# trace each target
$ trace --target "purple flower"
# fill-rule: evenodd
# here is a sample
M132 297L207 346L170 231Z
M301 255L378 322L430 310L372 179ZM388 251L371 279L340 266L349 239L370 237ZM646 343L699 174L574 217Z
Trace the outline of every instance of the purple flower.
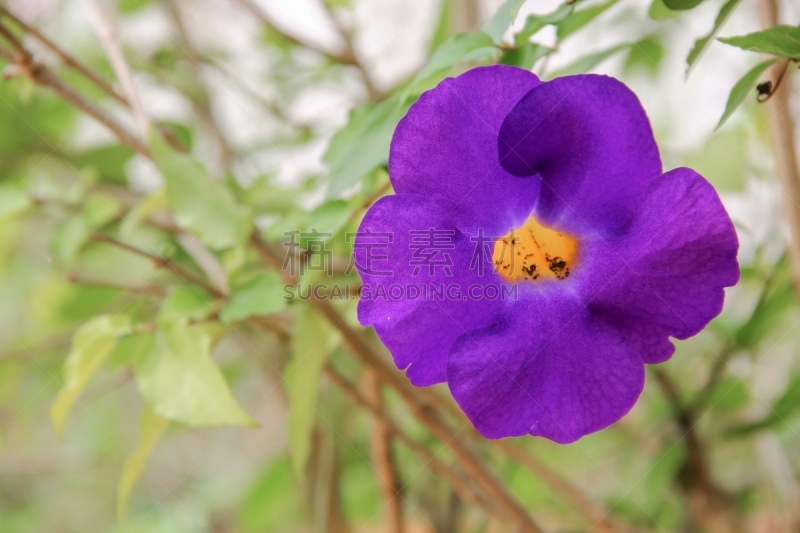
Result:
M722 309L725 287L736 284L739 276L736 232L713 187L692 169L680 168L664 173L648 118L635 95L616 78L594 75L568 76L545 82L525 70L504 66L475 68L424 93L397 127L390 147L389 172L396 194L381 199L367 211L356 240L355 259L366 290L357 310L361 325L372 326L416 387L447 382L456 401L479 431L490 439L530 434L566 444L616 422L632 408L644 385L644 365L665 362L675 350L670 338L685 339L699 333ZM419 295L419 288L445 285L445 294Z

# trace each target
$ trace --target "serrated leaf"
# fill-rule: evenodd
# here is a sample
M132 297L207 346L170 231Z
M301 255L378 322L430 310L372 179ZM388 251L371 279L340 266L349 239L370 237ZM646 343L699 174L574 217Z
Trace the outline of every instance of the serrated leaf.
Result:
M696 7L701 4L705 0L663 0L664 5L669 9L677 11L688 10L692 9Z
M563 76L585 73L589 72L601 63L615 54L630 47L630 44L624 43L603 51L583 57L573 63L551 75L551 79Z
M243 425L250 426L256 425L234 398L228 385L217 366L210 356L211 338L201 327L188 326L185 319L171 318L158 321L158 330L149 349L138 358L134 365L134 369L140 391L155 412L162 417L194 427L213 427Z
M197 321L203 320L212 314L214 310L212 297L204 288L193 285L180 285L171 290L167 296L163 301L159 313L159 319L172 318L184 318L188 320Z
M235 322L254 316L268 315L280 312L287 306L284 297L284 284L278 276L271 272L266 272L259 275L245 284L234 289L228 301L220 310L220 316L224 322Z
M784 25L778 25L765 30L740 36L718 39L722 42L745 50L773 55L781 57L799 59L800 55L800 26L795 27Z
M757 65L750 70L735 84L730 93L727 100L724 112L715 128L715 130L720 128L730 117L734 112L744 101L750 93L755 87L761 75L773 64L778 60L772 59L763 62Z
M86 387L91 379L110 355L116 344L119 337L130 333L131 326L129 318L125 316L112 317L108 315L101 315L91 319L80 327L74 334L71 349L64 364L64 370L65 380L63 388L50 408L51 423L58 438L61 438L66 420L75 403Z
M397 124L410 107L411 102L399 97L392 97L376 105L367 104L352 111L347 125L334 135L323 159L330 171L331 179L328 189L329 194L337 195L358 182L366 175L377 167L387 162L390 142Z
M284 384L289 402L288 429L292 463L296 474L301 477L311 452L311 439L316 420L318 390L322 372L330 353L339 341L339 334L329 323L310 306L304 305L299 309L295 322L295 329L292 336L292 353L284 372Z
M741 0L728 0L723 6L715 19L714 24L710 33L696 41L687 58L687 69L686 76L688 77L695 63L707 47L709 43L717 34L738 5Z
M432 55L429 61L416 75L406 92L411 93L414 89L439 72L452 67L473 52L482 48L494 48L494 41L492 37L483 31L456 34L440 45Z
M247 240L252 230L253 224L250 210L237 202L228 188L222 183L212 179L203 165L191 155L179 153L173 150L157 135L151 135L151 150L154 161L165 178L167 197L170 205L174 211L177 224L182 228L194 234L205 244L212 249L219 250L242 244Z
M131 492L141 477L145 470L144 466L147 462L153 450L168 428L170 422L154 413L150 407L145 403L138 421L138 442L134 451L125 459L117 490L117 515L120 520L125 520Z
M617 0L609 0L604 3L593 5L583 9L573 11L560 22L557 27L557 35L558 39L563 40L588 24L616 3Z

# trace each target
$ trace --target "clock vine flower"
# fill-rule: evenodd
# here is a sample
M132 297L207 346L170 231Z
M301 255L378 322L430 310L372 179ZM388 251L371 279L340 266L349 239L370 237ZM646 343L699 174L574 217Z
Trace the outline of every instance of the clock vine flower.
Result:
M633 407L644 386L644 365L665 362L675 352L670 337L683 340L700 332L722 309L725 288L738 282L738 236L713 187L695 171L683 167L665 173L649 121L635 94L615 78L596 75L567 76L544 82L531 73L511 66L477 67L424 93L398 125L390 148L389 175L396 194L377 201L364 216L354 247L355 261L365 287L357 312L362 326L373 326L397 363L416 387L446 382L460 407L484 437L499 438L531 434L565 444L615 423Z

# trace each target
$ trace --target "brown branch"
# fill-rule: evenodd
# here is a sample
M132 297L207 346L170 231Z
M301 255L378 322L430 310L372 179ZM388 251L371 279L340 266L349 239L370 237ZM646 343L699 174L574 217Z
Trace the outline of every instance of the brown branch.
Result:
M0 6L0 15L8 18L27 33L31 35L57 56L61 61L81 74L109 95L121 103L127 106L128 104L127 100L118 92L103 78L97 73L65 51L34 27L29 25L14 15L4 7Z
M792 116L791 97L793 93L791 79L787 78L775 89L773 94L766 104L769 112L768 122L776 161L779 180L784 196L784 208L790 232L788 245L795 287L800 294L800 169L796 152L795 125ZM762 27L766 29L779 24L780 20L777 0L759 0L758 6ZM777 78L783 65L777 64L772 67L772 77Z
M376 467L377 480L384 498L384 507L388 524L387 533L403 533L403 513L401 493L402 487L394 460L391 444L392 430L384 420L385 417L373 413L372 448L373 463ZM364 396L374 407L375 412L384 412L384 404L381 394L381 384L372 370L367 370L364 376Z
M196 94L187 95L194 105L201 120L205 123L218 147L221 161L224 168L229 171L235 158L235 151L228 141L212 111L208 89L203 81L201 69L204 62L200 53L194 45L183 23L184 18L181 14L175 0L165 0L164 2L171 19L176 28L180 41L177 45L183 52L190 64L198 81L198 85L194 87Z
M166 290L162 287L151 283L141 286L134 286L115 280L110 280L93 278L79 273L70 272L65 275L67 281L79 284L120 290L138 294L144 293L162 297L166 295Z
M116 246L133 254L149 259L156 266L168 270L186 282L194 284L203 288L213 295L220 298L224 298L225 294L204 279L198 275L177 265L172 261L138 248L115 238L98 232L93 232L90 236L92 240L99 242L104 242Z
M305 41L294 35L282 29L267 12L260 7L252 0L232 0L240 5L258 19L271 31L277 34L285 40L293 44L315 52L333 61L349 65L353 65L353 58L345 53L334 53L314 43Z
M382 381L395 389L414 414L428 429L433 435L450 448L464 469L480 486L490 501L495 505L524 532L541 533L542 529L534 522L527 512L514 498L500 481L464 441L460 432L452 429L408 382L404 377L388 365L383 358L364 338L360 333L348 325L340 314L326 301L318 300L312 296L308 301L341 332L352 353L356 355L375 372ZM254 234L252 241L263 261L281 271L282 262L265 242ZM284 279L291 283L295 280L286 272L282 272Z
M356 53L352 33L342 25L328 2L321 0L322 7L331 22L339 34L345 45L345 49L342 55L344 63L356 67L359 71L372 101L379 102L386 98L386 94L381 91L377 88L373 79L366 66L361 62Z
M149 157L149 151L139 140L122 125L101 109L56 76L43 64L34 60L32 55L4 24L0 21L0 34L15 48L14 61L6 67L5 77L11 77L24 75L38 85L48 87L62 98L88 115L94 118L116 134L118 138L136 152Z
M374 405L360 394L354 385L341 375L328 364L324 369L326 376L333 382L342 389L345 394L355 403L366 410L375 417L381 419L393 436L412 450L436 473L444 478L458 495L464 500L482 507L489 515L496 514L496 511L462 474L444 463L425 447L412 438L392 421L384 411L376 409Z
M710 533L744 533L743 521L732 497L713 483L708 470L704 448L695 430L696 421L692 412L684 403L673 381L665 371L656 368L653 373L666 398L673 407L674 415L680 429L682 439L686 442L687 456L678 474L679 485L687 497L692 518Z
M81 0L92 26L126 96L127 101L134 115L142 141L146 142L149 135L149 127L150 121L143 107L130 69L126 60L120 44L117 39L115 29L111 20L95 0Z

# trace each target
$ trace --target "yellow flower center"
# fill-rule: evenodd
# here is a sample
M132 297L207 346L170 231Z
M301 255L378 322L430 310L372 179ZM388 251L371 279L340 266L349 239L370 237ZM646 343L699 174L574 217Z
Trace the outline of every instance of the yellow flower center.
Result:
M562 280L568 278L576 264L578 245L577 239L569 235L543 226L532 216L519 228L515 228L511 232L495 242L493 253L494 269L506 280L513 283L522 280L538 280L552 278Z

